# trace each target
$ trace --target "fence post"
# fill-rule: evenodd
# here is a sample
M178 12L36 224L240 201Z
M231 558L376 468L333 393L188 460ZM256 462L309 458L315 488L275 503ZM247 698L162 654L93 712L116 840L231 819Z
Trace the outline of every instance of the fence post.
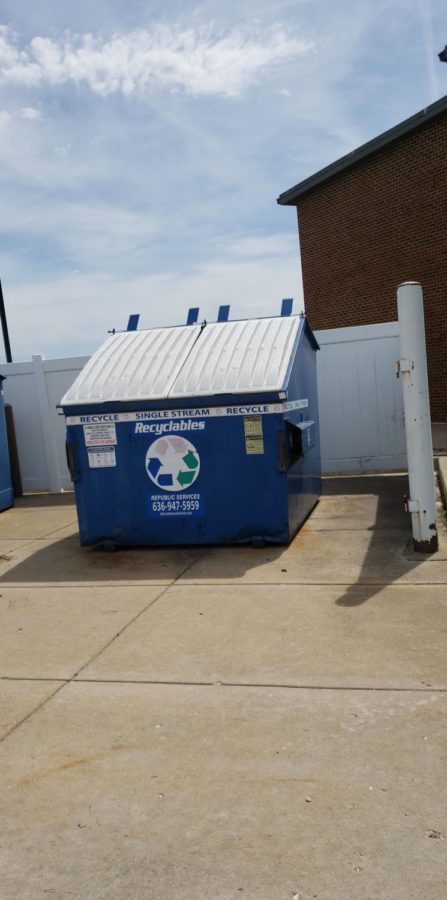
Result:
M411 513L414 550L421 552L435 552L438 548L435 489L426 353L422 288L418 282L406 282L399 286L397 292L398 315L400 328L400 352L401 358L398 363L398 372L402 380L406 433L410 497L407 503L407 510Z
M44 358L40 355L33 355L32 360L41 421L44 440L45 457L48 474L48 486L51 493L58 493L62 491L59 472L57 448L57 438L54 426L54 411L51 407L47 389L44 365Z

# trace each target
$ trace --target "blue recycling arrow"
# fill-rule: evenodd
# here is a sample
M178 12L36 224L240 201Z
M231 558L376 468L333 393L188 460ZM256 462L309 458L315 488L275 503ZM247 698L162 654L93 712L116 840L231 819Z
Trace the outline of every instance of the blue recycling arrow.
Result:
M157 483L160 487L167 486L172 486L173 484L173 479L172 474L160 474L157 479Z
M150 458L147 464L147 468L151 476L156 477L159 471L162 466L162 464L158 458Z

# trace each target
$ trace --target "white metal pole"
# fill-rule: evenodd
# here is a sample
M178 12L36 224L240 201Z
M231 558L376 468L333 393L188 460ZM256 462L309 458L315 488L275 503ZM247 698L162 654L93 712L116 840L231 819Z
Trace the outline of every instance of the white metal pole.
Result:
M418 282L406 282L399 286L397 292L398 315L400 330L400 350L401 358L398 364L398 371L402 380L410 493L406 508L411 512L414 550L421 552L435 552L438 548L434 473L426 353L422 287Z

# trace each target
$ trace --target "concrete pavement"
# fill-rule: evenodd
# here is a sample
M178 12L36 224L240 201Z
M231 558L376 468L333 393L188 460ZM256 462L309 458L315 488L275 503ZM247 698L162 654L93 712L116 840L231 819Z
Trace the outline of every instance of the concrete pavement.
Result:
M413 553L409 521L402 509L405 478L386 476L326 480L326 494L290 547L130 550L109 554L79 548L71 497L28 498L0 516L0 698L2 823L0 893L1 900L57 898L128 900L311 900L413 900L444 900L447 893L447 717L447 542L444 513L439 507L440 549L431 558Z

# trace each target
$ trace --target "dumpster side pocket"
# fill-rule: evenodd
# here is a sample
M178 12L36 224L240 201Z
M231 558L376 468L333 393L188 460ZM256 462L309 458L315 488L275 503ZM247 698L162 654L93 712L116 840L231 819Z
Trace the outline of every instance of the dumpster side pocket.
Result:
M285 421L285 431L279 433L279 451L280 471L287 471L309 450L315 445L315 423L311 421L296 423Z

